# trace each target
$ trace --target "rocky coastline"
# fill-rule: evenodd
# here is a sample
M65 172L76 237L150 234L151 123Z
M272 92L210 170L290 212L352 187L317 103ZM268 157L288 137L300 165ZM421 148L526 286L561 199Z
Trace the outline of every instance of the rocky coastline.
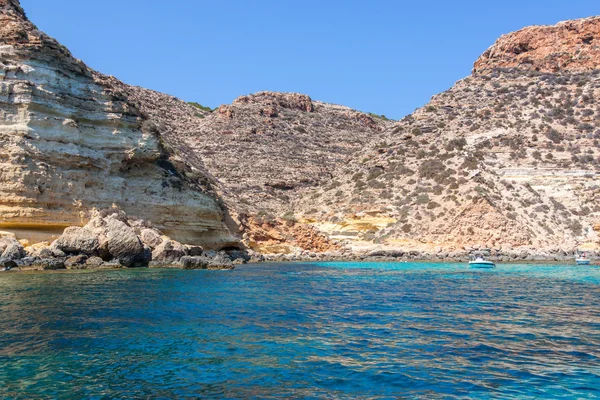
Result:
M91 219L84 227L68 227L61 236L51 243L40 243L31 245L7 232L0 232L0 271L61 271L106 270L129 268L165 268L189 270L233 270L237 264L279 262L467 262L474 253L482 253L490 260L503 263L572 263L578 251L558 248L536 249L529 247L493 249L476 246L450 250L439 247L432 250L421 250L385 249L372 251L358 251L347 248L324 252L298 251L286 254L263 254L247 249L204 250L201 246L184 245L165 235L148 221L130 217L120 209L94 211ZM591 259L600 258L600 251L592 250L586 252Z
M444 251L432 252L413 250L387 250L362 253L341 252L327 253L268 254L258 256L262 262L468 262L474 252L465 250L450 252ZM483 252L488 260L498 263L555 263L568 264L573 263L577 255L575 251L553 249L547 250L515 249L507 252ZM600 251L589 251L587 256L593 260L600 257ZM592 261L593 265L599 264Z
M62 235L51 243L46 242L30 245L25 241L19 241L12 233L0 232L0 269L15 271L29 271L140 268L169 268L192 269L231 270L237 264L249 261L251 256L241 251L205 251L201 246L185 245L178 242L165 235L148 221L129 217L121 210L113 209L93 212L93 216L84 227L68 227Z

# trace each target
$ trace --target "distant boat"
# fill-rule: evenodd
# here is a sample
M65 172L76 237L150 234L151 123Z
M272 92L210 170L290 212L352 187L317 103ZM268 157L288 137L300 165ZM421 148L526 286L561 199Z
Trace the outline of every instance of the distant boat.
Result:
M588 258L587 257L587 253L583 253L580 257L575 260L577 265L590 265L591 260Z
M495 268L496 266L494 262L485 259L483 256L479 255L473 260L469 261L469 265L473 268Z

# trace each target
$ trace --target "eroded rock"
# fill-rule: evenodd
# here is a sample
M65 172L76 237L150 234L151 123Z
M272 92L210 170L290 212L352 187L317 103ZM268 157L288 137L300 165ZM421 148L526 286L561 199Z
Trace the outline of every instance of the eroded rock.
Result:
M183 257L187 255L186 248L180 243L173 240L164 240L152 253L152 260L157 262L164 263L174 263L178 261Z
M87 227L72 227L66 228L63 234L56 240L52 243L51 248L55 256L61 256L61 253L54 252L57 250L64 254L76 254L97 255L100 250L100 245L99 236L86 226Z

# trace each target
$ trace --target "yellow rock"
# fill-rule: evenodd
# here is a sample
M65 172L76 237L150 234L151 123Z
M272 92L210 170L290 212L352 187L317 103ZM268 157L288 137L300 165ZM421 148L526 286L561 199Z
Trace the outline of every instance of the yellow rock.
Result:
M598 250L600 247L599 243L589 242L588 243L584 243L578 246L578 249L581 250L589 251Z

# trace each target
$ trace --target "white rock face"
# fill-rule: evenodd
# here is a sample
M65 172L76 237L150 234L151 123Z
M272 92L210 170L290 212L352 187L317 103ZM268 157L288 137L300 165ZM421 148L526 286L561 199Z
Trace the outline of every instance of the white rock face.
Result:
M129 98L111 84L117 80L93 72L55 41L39 31L27 20L15 1L0 0L0 126L0 229L19 233L19 237L31 236L38 240L58 233L68 226L85 224L93 208L106 208L116 205L131 215L149 220L170 236L184 243L200 244L209 248L219 248L236 242L223 222L224 214L209 187L187 176L184 162L165 148L159 132L145 128L151 125Z

